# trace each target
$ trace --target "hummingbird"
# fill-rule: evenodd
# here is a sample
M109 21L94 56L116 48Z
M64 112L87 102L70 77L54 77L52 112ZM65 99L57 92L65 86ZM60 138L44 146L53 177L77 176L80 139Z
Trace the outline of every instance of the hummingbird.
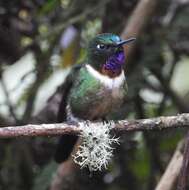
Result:
M130 38L126 40L123 40L117 35L109 33L103 33L105 34L100 34L93 38L89 43L87 49L87 58L85 63L80 65L75 66L67 77L63 85L62 99L59 107L58 116L58 122L70 122L75 124L79 121L87 120L92 121L104 121L110 113L115 113L124 101L126 97L128 91L127 84L124 71L123 66L125 62L125 57L124 50L123 46L135 40L135 38ZM56 150L55 155L55 160L58 164L67 160L71 154L74 147L79 137L67 134L60 137Z

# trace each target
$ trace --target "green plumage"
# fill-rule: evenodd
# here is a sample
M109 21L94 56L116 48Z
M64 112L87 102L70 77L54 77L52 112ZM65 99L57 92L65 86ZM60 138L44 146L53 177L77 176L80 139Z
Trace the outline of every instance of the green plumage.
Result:
M75 117L82 119L93 120L101 118L105 118L105 116L113 111L115 111L122 103L126 96L127 92L127 87L126 80L123 81L122 85L118 88L109 88L102 83L102 82L98 80L92 75L87 71L86 67L82 67L84 68L81 68L76 79L76 81L71 91L69 99L69 103L70 105L71 111Z

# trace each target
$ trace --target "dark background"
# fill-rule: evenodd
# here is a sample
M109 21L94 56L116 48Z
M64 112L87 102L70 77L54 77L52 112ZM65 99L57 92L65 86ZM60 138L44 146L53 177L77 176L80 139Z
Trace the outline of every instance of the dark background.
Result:
M145 6L140 10L140 14L148 13L145 19L138 14L133 27L129 21L133 16L133 12L141 0L93 0L89 1L81 0L32 0L16 0L12 1L0 0L0 7L0 126L17 125L32 123L51 123L56 122L56 114L60 100L61 91L58 87L62 84L67 73L72 65L82 62L87 54L85 48L88 41L98 33L109 32L120 34L124 37L136 37L137 41L130 52L128 48L128 58L125 70L129 88L128 98L119 114L123 118L150 118L164 115L166 116L189 111L189 2L185 0L160 0ZM121 145L115 150L115 156L107 171L95 173L91 179L85 170L80 171L75 181L63 189L89 189L128 190L150 190L154 189L170 160L178 142L184 137L186 131L178 129L168 131L138 132L123 136ZM48 190L57 167L52 158L57 138L41 137L31 138L8 139L0 140L0 190ZM128 30L128 36L122 32ZM141 30L137 28L142 25Z

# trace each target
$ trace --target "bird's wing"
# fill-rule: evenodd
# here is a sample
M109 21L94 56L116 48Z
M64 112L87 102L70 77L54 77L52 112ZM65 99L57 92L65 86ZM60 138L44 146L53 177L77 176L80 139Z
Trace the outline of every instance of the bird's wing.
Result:
M62 98L60 103L58 112L57 117L57 122L62 123L60 122L66 121L66 109L68 97L71 89L77 77L78 72L82 66L83 65L75 65L72 69L71 71L66 78L63 84L61 90L62 88Z
M62 99L60 104L58 113L57 118L57 122L61 122L66 121L67 114L66 113L66 109L68 97L71 89L77 77L78 72L82 66L83 65L78 65L73 67L70 73L67 77L62 87ZM78 137L74 135L68 135L68 134L60 137L58 142L54 157L55 161L58 163L64 162L64 161L68 159L72 151L74 146L77 141Z

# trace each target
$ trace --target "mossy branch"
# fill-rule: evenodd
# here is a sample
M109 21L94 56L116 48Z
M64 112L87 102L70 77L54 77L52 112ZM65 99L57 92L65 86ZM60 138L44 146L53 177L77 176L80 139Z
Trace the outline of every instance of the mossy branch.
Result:
M167 129L180 128L189 127L189 114L185 113L182 114L174 116L165 116L154 118L145 119L133 120L121 120L117 122L112 122L112 126L114 131L117 132L127 133L128 132L137 131L162 130ZM14 126L4 127L0 128L0 138L10 138L28 136L28 137L41 136L53 136L67 134L73 134L77 135L80 133L80 129L77 126L71 125L67 123L56 123L52 124L29 124L21 126ZM100 123L96 123L97 126Z

